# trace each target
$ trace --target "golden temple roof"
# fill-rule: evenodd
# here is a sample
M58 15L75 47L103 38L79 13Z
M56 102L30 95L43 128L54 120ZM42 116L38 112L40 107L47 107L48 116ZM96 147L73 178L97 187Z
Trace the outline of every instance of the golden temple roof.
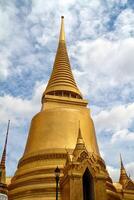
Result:
M77 86L72 73L69 59L67 51L65 38L64 23L64 18L62 15L61 20L61 27L59 40L59 44L58 46L54 64L53 66L53 70L49 81L45 91L43 95L43 97L47 94L51 95L64 96L70 96L70 97L82 99L82 96Z
M121 155L120 156L120 161L121 165L120 172L120 179L119 180L120 184L124 185L125 183L129 178L126 171L124 166L123 163Z
M127 189L132 188L134 189L134 184L131 179L127 174L125 167L124 167L121 155L120 156L120 160L121 164L120 175L119 183L124 187L122 188L129 188Z

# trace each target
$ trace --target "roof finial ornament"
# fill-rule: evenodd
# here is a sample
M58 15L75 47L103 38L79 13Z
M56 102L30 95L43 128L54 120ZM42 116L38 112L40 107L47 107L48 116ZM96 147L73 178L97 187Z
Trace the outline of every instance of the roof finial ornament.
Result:
M80 126L80 121L78 121L79 126L78 127L77 132L78 130L77 134L78 133L76 145L73 152L73 160L77 160L77 159L84 150L88 156L88 153L83 139Z
M120 152L120 157L121 169L125 169L124 168L122 157Z
M84 143L81 132L80 125L80 119L79 121L78 134L77 140L77 144L84 144Z
M65 41L65 37L64 24L64 16L61 16L61 26L60 35L59 42L61 42Z

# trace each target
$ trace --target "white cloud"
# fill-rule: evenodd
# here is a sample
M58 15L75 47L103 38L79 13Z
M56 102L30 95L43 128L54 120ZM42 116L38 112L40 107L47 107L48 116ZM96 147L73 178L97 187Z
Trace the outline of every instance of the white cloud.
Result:
M124 130L121 129L125 129L129 128L134 120L134 103L130 103L132 104L125 105L121 105L113 107L111 110L104 110L100 112L93 117L94 119L95 125L97 128L98 132L100 132L104 130L111 131L112 131L113 135L116 131L123 131L124 133L125 134ZM115 133L118 135L120 132Z
M9 50L8 52L6 48L2 48L2 51L0 48L0 81L5 80L8 76L10 72L10 70L11 62L9 58L10 57L10 53Z
M120 141L126 142L131 141L131 142L134 141L134 132L131 132L127 129L122 129L124 130L120 130L114 133L111 139L111 142L114 143L117 141L117 142Z
M4 80L6 77L7 79L7 77L9 73L8 69L9 65L9 61L6 59L2 59L4 58L0 59L0 80ZM0 57L1 57L1 56L0 55Z
M120 152L123 156L123 158L128 162L126 163L130 163L133 161L134 135L133 129L134 115L134 103L128 103L130 104L122 105L117 105L111 108L112 109L97 108L96 112L93 116L94 124L95 122L96 131L99 141L101 151L104 152L104 159L109 167L108 169L109 169L112 178L117 181L118 170L117 166L119 165L119 156ZM131 168L131 173L133 177L133 168Z
M115 182L118 182L120 173L120 170L117 168L112 167L114 166L107 166L107 169L110 175L111 178L112 176L112 180Z
M134 179L134 162L133 162L126 164L126 166L127 174L131 176L130 177L133 181Z
M6 47L12 56L10 58L4 57L3 63L11 62L13 64L13 56L17 56L17 61L21 62L23 56L23 60L27 60L27 55L29 58L32 53L36 58L35 52L33 53L33 48L35 48L32 43L32 38L36 44L35 46L45 46L50 43L57 39L57 27L59 27L60 21L59 22L60 15L65 15L65 26L66 30L67 40L76 41L75 45L78 50L78 55L82 56L82 60L87 60L85 67L86 68L90 66L98 71L98 67L104 72L100 75L103 75L104 85L107 85L109 78L107 78L106 69L111 75L113 74L112 69L114 72L115 76L110 80L109 84L113 85L122 80L120 77L124 75L123 73L129 73L129 76L133 76L134 71L131 66L133 66L133 59L132 54L134 46L133 43L134 43L132 39L128 42L128 40L126 43L120 42L115 43L104 40L97 40L93 42L86 40L87 38L93 38L104 37L109 34L106 25L110 19L110 13L114 4L124 4L124 1L115 1L111 0L109 4L105 4L98 0L91 0L90 2L86 1L82 2L77 0L62 2L64 1L45 1L41 0L37 1L33 0L32 3L32 8L25 17L25 20L20 24L17 15L19 11L19 8L16 8L15 4L12 2L6 4L2 3L0 9L1 13L0 22L2 28L1 30L1 37L2 41L6 41ZM120 35L122 34L122 30L119 29L124 24L128 24L127 21L131 24L128 26L133 27L133 18L131 9L127 9L121 13L117 19L116 28L120 33L117 34L116 30L111 33L114 35L119 35L118 39L120 39ZM5 76L6 78L8 74L12 75L12 73L8 73L8 67L7 69L5 63L2 71L1 69L1 74L6 74ZM77 40L85 39L86 41L78 42ZM3 44L0 48L1 52L3 52ZM100 79L95 87L99 87ZM13 73L15 73L14 67L11 66ZM92 75L96 80L97 78L93 73ZM25 69L24 62L22 67ZM111 6L107 11L105 10L110 6ZM85 54L85 58L83 55L80 54ZM81 64L80 60L77 61ZM111 59L111 53L113 56ZM119 67L117 70L117 65ZM123 80L127 77L125 76ZM52 48L49 49L52 51Z
M119 101L119 97L124 98L128 98L129 94L127 92L128 91L130 86L128 86L128 90L122 96L121 95L120 92L123 91L124 85L131 85L134 81L134 61L133 57L134 45L134 39L132 38L114 42L103 39L99 39L91 41L92 40L87 40L77 41L74 45L70 47L70 54L75 62L78 68L74 70L75 77L76 77L83 93L85 95L95 100L95 96L97 95L97 101L111 101L118 99ZM116 88L119 89L114 91L110 91Z
M11 31L12 27L12 23L10 23L10 19L11 15L10 17L10 12L5 12L3 7L0 7L0 27L2 27L0 30L0 41L2 41L9 37L9 34L10 36L12 29Z
M126 9L122 11L119 15L115 23L115 33L114 31L115 37L120 38L129 37L134 36L134 14L133 9Z
M17 12L17 9L15 5L12 1L1 1L0 4L0 28L1 26L0 31L0 40L3 44L4 42L6 43L10 40L15 33L16 28L20 25L18 23L17 25L17 20L16 16Z
M112 166L107 166L107 169L114 182L118 182L119 181L120 173L120 169L118 168L116 168ZM131 162L129 163L125 165L124 164L127 173L129 177L130 174L131 179L134 180L134 169L133 171L134 167L134 162Z
M0 105L1 109L0 116L1 125L4 124L6 124L8 119L11 119L12 123L15 126L17 126L21 120L21 125L25 125L24 124L26 120L30 120L33 116L35 113L40 111L41 106L40 101L41 103L41 96L45 88L45 84L37 82L35 86L33 95L32 99L29 100L21 98L22 97L14 97L10 95L5 95L0 97Z

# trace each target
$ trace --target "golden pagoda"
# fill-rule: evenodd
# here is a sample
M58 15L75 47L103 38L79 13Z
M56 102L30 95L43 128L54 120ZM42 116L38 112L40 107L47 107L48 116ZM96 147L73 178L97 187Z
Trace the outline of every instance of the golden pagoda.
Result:
M61 172L60 179L59 200L119 200L120 196L112 182L106 169L105 163L100 154L97 143L95 130L93 121L90 115L90 110L87 106L88 102L83 97L77 86L72 73L66 45L64 27L64 17L61 17L61 27L58 47L50 79L42 97L42 104L41 111L34 116L32 120L24 153L18 164L18 167L13 177L9 186L9 200L55 200L55 190L56 188L54 171L57 166L60 168Z

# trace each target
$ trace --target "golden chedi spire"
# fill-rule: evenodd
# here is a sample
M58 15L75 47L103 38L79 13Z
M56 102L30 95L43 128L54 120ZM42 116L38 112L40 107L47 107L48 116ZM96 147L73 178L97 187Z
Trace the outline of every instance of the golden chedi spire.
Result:
M121 162L120 175L119 182L123 187L124 188L128 186L128 184L131 184L129 183L133 184L133 188L134 188L134 184L132 182L130 178L127 174L126 170L123 164L122 156L120 154L120 164Z
M6 178L6 158L7 144L9 129L10 123L10 119L8 122L6 137L5 142L5 143L2 156L0 164L0 193L7 194Z
M42 150L52 148L63 148L66 146L70 148L74 148L76 143L77 134L76 131L76 127L79 120L81 124L81 130L83 134L83 138L86 142L86 146L88 150L93 152L96 154L100 155L97 143L94 126L93 122L90 116L90 112L87 106L88 102L82 98L81 94L77 87L72 73L67 51L65 39L64 24L64 16L61 19L61 25L60 32L59 43L54 64L51 76L45 91L42 98L42 107L41 111L33 118L30 129L29 135L25 149L24 156L34 152L38 150ZM60 133L63 132L66 137L61 137ZM50 139L52 142L50 146L48 141L46 141ZM72 118L72 124L70 121ZM40 126L36 128L35 126Z
M42 107L40 111L34 116L31 122L30 128L26 145L23 155L18 164L18 167L9 187L9 196L10 200L30 200L34 198L36 200L42 199L46 200L50 199L51 200L55 199L55 187L54 170L58 165L62 172L65 165L67 156L66 147L70 153L74 151L79 129L79 135L78 142L77 146L83 146L84 144L78 144L83 140L85 143L87 151L98 156L99 157L100 155L97 142L94 125L93 121L90 115L90 110L87 106L88 102L84 99L83 99L81 94L77 87L72 73L67 51L65 39L64 26L64 19L62 16L61 23L60 37L57 51L52 73L46 89L43 95L42 100ZM80 120L80 127L78 127L78 123ZM81 138L81 132L83 137Z
M61 28L60 32L59 43L55 59L52 73L46 89L43 95L42 101L44 99L45 95L50 95L63 96L67 96L76 98L81 99L82 97L82 96L76 84L72 73L69 59L67 51L65 38L64 23L64 18L62 15L61 20Z

